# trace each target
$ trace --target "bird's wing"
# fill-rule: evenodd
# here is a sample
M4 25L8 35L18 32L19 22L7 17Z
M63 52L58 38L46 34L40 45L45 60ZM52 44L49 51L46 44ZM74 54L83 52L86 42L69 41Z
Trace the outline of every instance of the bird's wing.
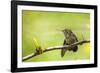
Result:
M73 32L72 34L73 38L75 41L76 43L78 40L75 34Z

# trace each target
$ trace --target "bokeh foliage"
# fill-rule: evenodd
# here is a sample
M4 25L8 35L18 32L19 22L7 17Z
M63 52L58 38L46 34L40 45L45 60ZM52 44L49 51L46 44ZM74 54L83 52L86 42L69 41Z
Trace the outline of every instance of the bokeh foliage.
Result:
M23 10L22 13L22 55L23 57L30 54L36 50L34 49L36 49L32 39L35 37L39 44L42 48L43 49L47 48L48 47L53 46L62 45L64 40L64 35L61 31L62 29L67 28L72 30L76 35L79 41L82 40L83 40L83 36L85 40L89 40L90 38L90 14L88 13L83 13L67 12L51 12L37 11L27 10ZM75 53L74 53L71 51L66 52L65 56L62 59L61 56L61 50L57 50L48 52L32 58L28 60L24 61L26 62L30 62L47 61L53 61L70 60L74 60L89 59L90 57L90 45L89 43L87 44L79 45L78 47L78 51Z

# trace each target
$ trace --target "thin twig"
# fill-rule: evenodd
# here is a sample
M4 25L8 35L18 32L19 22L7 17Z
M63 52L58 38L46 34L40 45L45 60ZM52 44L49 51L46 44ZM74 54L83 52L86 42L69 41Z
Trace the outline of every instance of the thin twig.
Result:
M67 49L77 45L81 45L85 43L89 43L91 41L83 40L82 41L76 42L72 44L68 45L58 46L49 47L44 50L43 53L54 50L57 50L65 48ZM22 61L24 61L36 56L41 55L36 52L34 52L30 54L24 57L23 57Z

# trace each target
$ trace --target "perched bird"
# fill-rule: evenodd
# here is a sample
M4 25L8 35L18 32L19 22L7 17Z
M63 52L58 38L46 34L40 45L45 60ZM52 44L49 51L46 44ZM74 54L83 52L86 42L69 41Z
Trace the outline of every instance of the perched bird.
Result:
M35 48L36 46L36 51L38 54L42 54L43 52L42 48L41 47L35 37L33 37L33 41Z
M69 45L74 43L78 41L78 40L75 34L69 29L65 28L65 29L61 31L63 32L65 37L63 45ZM76 52L78 48L78 46L74 46L68 49L64 48L65 49L61 49L61 56L62 58L65 54L66 50L70 50L68 51L73 50L73 52Z

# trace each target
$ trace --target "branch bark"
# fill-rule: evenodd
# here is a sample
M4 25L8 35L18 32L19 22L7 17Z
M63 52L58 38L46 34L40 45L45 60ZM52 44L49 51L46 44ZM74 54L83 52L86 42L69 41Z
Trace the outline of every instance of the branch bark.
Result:
M55 50L63 49L66 48L67 49L77 45L81 45L85 43L89 43L91 41L87 40L81 40L83 41L76 42L72 44L68 45L60 46L55 46L46 48L43 52L43 53ZM36 56L41 55L36 52L34 52L30 54L24 57L23 57L22 61L24 61Z

